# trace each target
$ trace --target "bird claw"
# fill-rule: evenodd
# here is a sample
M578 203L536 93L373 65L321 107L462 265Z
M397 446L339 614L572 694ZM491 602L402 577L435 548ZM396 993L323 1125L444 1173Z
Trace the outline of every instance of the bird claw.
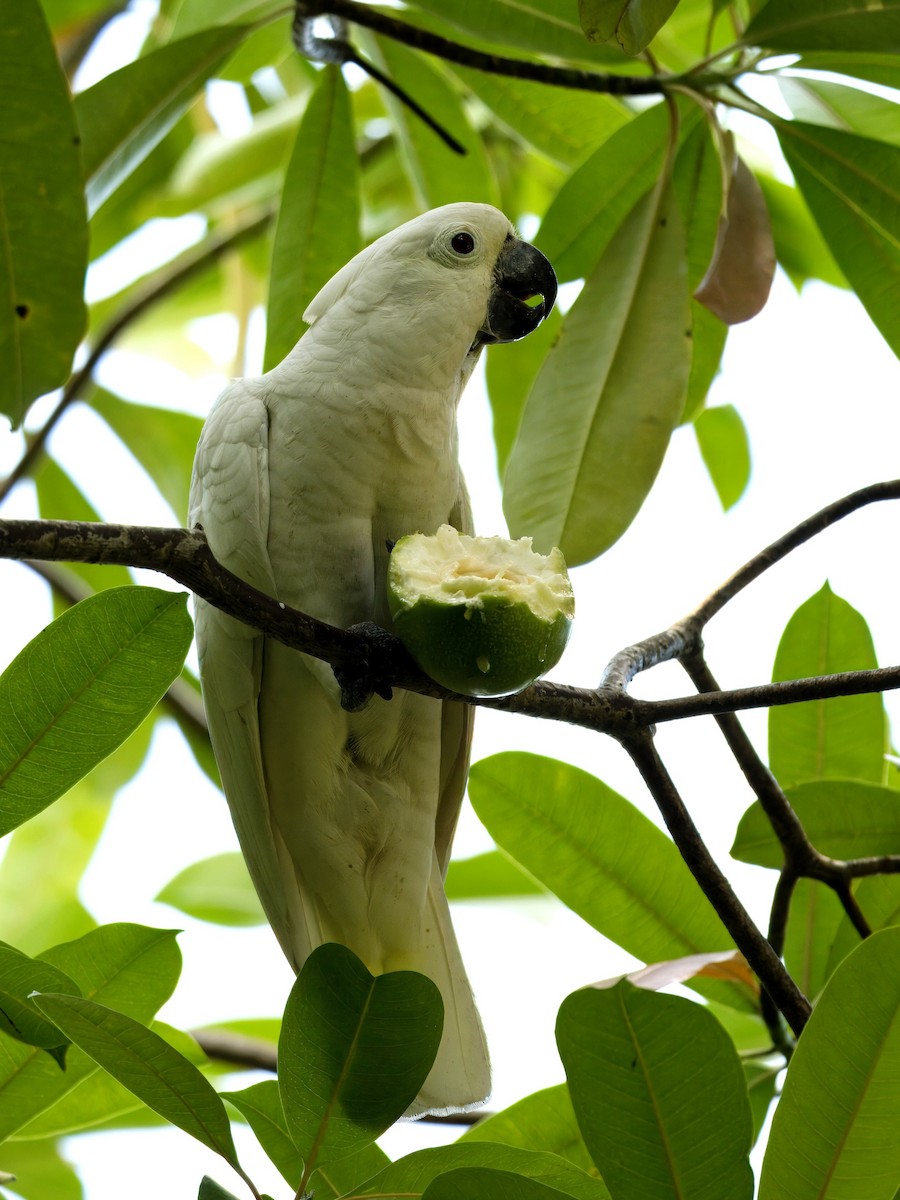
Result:
M387 701L392 699L392 686L386 681L387 669L397 644L397 639L375 623L366 621L349 627L347 632L354 634L365 642L364 654L360 662L333 668L333 672L340 688L342 709L349 712L357 712L364 708L374 694Z

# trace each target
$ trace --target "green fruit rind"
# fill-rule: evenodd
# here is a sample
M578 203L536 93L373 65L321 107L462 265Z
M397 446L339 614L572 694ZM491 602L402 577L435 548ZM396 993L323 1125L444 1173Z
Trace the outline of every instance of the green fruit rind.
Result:
M468 696L501 696L522 690L558 663L567 642L574 613L574 597L562 554L555 547L548 556L534 553L530 538L476 537L462 534L446 524L433 535L414 534L399 540L392 551L388 575L388 599L395 631L422 669L439 684Z

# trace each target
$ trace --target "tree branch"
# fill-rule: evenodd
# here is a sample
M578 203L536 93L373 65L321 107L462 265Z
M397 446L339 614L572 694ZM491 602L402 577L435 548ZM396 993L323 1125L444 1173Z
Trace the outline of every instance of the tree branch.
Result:
M593 72L576 68L552 66L534 61L508 58L488 53L463 45L419 27L410 25L376 8L350 0L295 0L298 19L305 20L323 16L332 16L363 26L392 39L450 62L492 74L533 81L565 88L616 95L664 94L669 80L655 76L639 78L625 75Z

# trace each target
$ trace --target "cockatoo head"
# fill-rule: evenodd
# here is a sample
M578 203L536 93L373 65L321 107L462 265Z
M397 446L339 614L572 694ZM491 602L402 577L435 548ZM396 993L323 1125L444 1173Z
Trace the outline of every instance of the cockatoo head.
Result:
M401 338L408 351L411 346L434 347L438 342L456 362L485 344L515 341L535 330L554 305L557 289L556 277L548 260L530 244L519 239L510 221L493 206L474 203L455 203L429 211L378 239L348 263L320 291L303 315L308 324L326 318L365 328L375 336Z

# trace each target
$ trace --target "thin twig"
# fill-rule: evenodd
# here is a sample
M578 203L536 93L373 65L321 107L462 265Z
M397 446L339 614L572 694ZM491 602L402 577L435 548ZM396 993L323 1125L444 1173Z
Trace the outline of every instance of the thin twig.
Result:
M147 310L220 257L257 235L270 223L274 216L274 208L245 219L226 233L216 233L192 248L146 282L123 306L100 332L83 366L70 377L62 392L60 399L45 423L30 439L23 456L0 485L0 504L4 501L17 483L28 475L42 454L51 433L72 403L78 399L91 379L98 361L119 335Z

